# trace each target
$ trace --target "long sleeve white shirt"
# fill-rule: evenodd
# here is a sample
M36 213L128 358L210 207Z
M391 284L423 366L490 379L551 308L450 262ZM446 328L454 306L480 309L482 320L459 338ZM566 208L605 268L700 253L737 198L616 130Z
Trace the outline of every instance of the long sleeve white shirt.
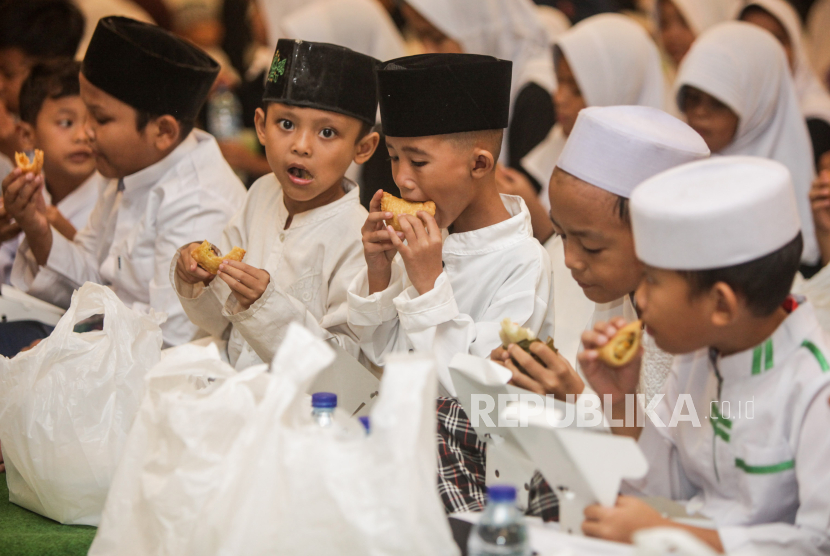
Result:
M52 229L52 249L46 264L38 266L26 239L21 243L12 271L12 285L26 292L61 307L68 307L73 291L88 281L110 286L125 304L139 310L150 308L168 314L168 320L161 326L166 345L177 345L191 340L198 331L185 314L169 281L170 262L181 244L196 238L218 241L222 230L244 200L245 189L223 157L213 136L196 129L170 154L162 160L119 181L111 180L103 190L85 228L79 231L71 242Z
M680 420L675 427L660 427L647 418L639 443L650 464L649 472L643 480L626 483L624 491L687 501L687 510L699 512L715 522L726 552L745 550L761 554L791 554L808 555L830 553L830 437L827 426L830 421L830 342L818 324L811 304L804 303L791 313L767 341L752 349L724 357L705 349L676 358L655 413L663 424L670 425L673 415L694 415L697 421ZM681 394L687 396L686 402L679 403Z
M359 355L357 337L347 324L346 291L353 278L365 267L360 229L369 213L359 203L359 190L353 182L344 179L345 196L330 204L293 216L289 228L285 228L288 215L281 186L273 173L258 179L249 192L244 205L225 228L219 247L222 253L228 253L235 245L246 249L245 263L270 273L270 282L262 296L246 310L240 305L225 282L216 278L206 287L202 284L190 285L180 280L175 272L178 255L170 267L170 278L186 313L195 324L214 335L228 338L229 361L239 370L263 362L270 362L285 336L290 322L298 322L325 340L334 341L355 357Z
M502 222L479 230L448 235L443 244L443 270L430 291L420 296L408 278L400 256L394 260L390 285L383 291L369 295L367 269L356 276L348 291L349 322L359 335L361 351L373 363L383 366L386 355L396 352L415 351L433 354L437 358L439 380L448 394L456 396L447 367L456 353L467 353L484 357L501 344L499 334L501 320L506 318L531 329L543 338L553 334L548 313L551 300L551 270L548 255L532 234L530 215L523 201L517 196L501 195L502 201L512 217Z

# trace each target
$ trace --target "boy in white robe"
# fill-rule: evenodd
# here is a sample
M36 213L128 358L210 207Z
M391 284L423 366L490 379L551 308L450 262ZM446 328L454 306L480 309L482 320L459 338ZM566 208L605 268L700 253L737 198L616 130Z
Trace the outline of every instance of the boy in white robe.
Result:
M111 17L100 20L85 56L80 77L81 96L90 114L85 126L100 174L110 179L84 227L71 242L49 225L42 201L43 178L15 170L3 184L5 206L27 235L21 244L12 271L12 285L56 305L68 307L73 292L87 281L110 285L123 302L136 309L164 312L168 317L162 328L165 345L177 345L191 340L198 332L181 308L167 277L170 261L184 240L196 235L214 238L244 200L244 188L222 157L214 138L191 128L218 72L218 65L201 50L155 26L120 17Z
M642 184L633 193L630 206L636 253L647 269L636 296L642 320L659 347L677 356L658 407L642 428L633 420L618 423L613 432L638 437L650 466L645 478L625 485L624 492L687 501L687 511L713 519L717 529L702 529L670 522L637 498L622 495L614 508L593 506L586 509L583 530L589 535L626 542L636 530L657 526L682 527L720 551L771 554L827 554L830 549L830 477L826 466L830 453L825 426L830 422L830 341L821 329L810 304L789 294L802 252L801 224L790 173L781 163L750 157L724 157L677 167ZM626 365L612 369L599 362L597 352L625 321L620 319L598 325L582 337L586 349L580 357L583 370L596 392L611 395L611 414L617 419L625 414L626 396L634 391L640 364L638 356Z
M189 318L213 335L229 337L228 354L237 369L272 360L291 322L299 322L324 339L334 341L352 355L359 356L358 339L347 323L346 291L353 278L364 266L360 230L368 212L359 203L358 187L344 176L352 161L361 164L371 157L380 138L372 129L377 109L375 59L340 46L305 41L279 40L263 98L265 109L257 109L255 120L258 136L273 172L254 182L243 207L224 230L220 253L227 253L237 246L247 250L243 261L224 261L215 276L196 264L190 253L201 241L184 245L170 267L170 279Z
M382 365L388 353L414 351L435 355L442 393L455 396L447 365L457 352L486 356L499 344L500 320L507 318L544 336L550 333L544 326L549 307L551 271L547 254L532 234L529 213L520 198L497 193L494 170L509 117L511 63L487 56L464 54L427 54L388 61L378 72L381 116L395 180L405 199L412 202L435 201L435 217L421 210L416 216L398 215L402 233L385 225L394 215L380 210L381 191L374 196L362 235L367 268L359 274L349 288L349 322L359 334L361 350L371 362ZM439 399L439 488L447 510L481 509L484 501L483 448L457 402L452 397ZM451 232L444 239L441 229Z

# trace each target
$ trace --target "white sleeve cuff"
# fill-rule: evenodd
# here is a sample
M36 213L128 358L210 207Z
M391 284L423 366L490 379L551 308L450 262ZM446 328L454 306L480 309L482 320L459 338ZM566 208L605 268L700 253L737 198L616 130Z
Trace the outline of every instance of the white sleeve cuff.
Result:
M403 291L403 272L398 264L393 263L390 284L385 290L369 295L368 276L368 270L364 269L356 275L348 289L348 323L355 326L376 326L395 319L398 315L394 300Z
M403 328L408 331L415 332L431 328L452 320L458 316L459 312L450 282L446 273L442 272L436 280L433 289L420 296L414 287L410 286L394 299L394 303Z

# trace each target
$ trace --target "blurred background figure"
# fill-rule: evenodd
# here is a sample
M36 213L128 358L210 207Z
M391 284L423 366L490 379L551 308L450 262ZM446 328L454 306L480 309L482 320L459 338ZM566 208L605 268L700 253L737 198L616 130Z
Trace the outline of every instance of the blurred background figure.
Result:
M137 1L129 0L73 0L83 14L86 21L84 34L76 54L76 59L82 60L90 40L99 20L105 17L116 15L130 18L149 23L157 23L150 15ZM165 11L166 5L158 2L154 4Z

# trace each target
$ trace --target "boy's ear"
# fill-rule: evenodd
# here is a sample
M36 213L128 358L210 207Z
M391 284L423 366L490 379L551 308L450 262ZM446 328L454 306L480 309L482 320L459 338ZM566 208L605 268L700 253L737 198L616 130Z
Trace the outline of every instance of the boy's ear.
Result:
M724 327L735 321L738 317L741 301L736 293L729 285L724 282L717 282L712 288L710 292L714 303L714 309L711 316L711 323L717 327Z
M175 147L180 141L181 126L176 118L169 114L165 114L153 120L147 124L147 130L151 135L155 148L161 151L167 151Z
M254 119L257 136L259 141L262 146L265 146L265 141L266 137L265 133L266 121L266 114L265 110L261 108L257 108L255 112L255 117Z
M36 132L33 126L26 122L21 121L17 123L16 131L20 148L24 151L33 151L37 146Z
M375 151L379 143L380 137L378 132L371 132L359 140L356 146L354 160L355 163L359 164L363 164L371 158Z
M473 178L478 179L494 171L496 163L492 153L488 150L480 147L476 147L473 149L472 166L470 171Z

